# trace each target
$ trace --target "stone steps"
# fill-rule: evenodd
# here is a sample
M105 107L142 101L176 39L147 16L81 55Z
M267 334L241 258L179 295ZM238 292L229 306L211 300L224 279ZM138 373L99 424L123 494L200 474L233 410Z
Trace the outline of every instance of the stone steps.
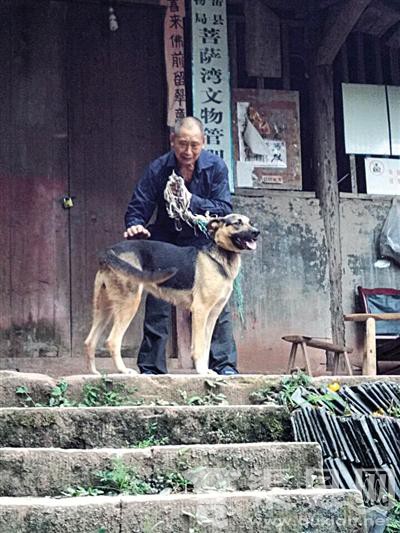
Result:
M252 393L269 386L276 386L282 381L282 376L258 375L214 376L205 377L197 375L166 375L150 376L111 374L106 377L111 380L114 386L122 387L122 394L127 401L142 402L146 405L158 402L161 398L164 403L186 404L189 399L195 396L204 397L211 394L221 394L226 398L226 402L233 405L246 405L254 403L251 397ZM52 389L57 384L58 380L42 374L34 374L9 371L0 371L0 407L22 406L22 397L16 394L16 388L26 386L34 402L38 403L47 404ZM68 385L67 398L78 402L83 400L83 387L88 386L100 386L102 381L100 377L90 375L68 376L63 378ZM381 376L377 377L359 376L341 376L335 377L327 376L311 380L315 386L326 385L338 379L342 384L352 385L374 381L388 381L400 383L400 376Z
M209 533L214 532L283 533L302 533L309 530L315 533L360 533L365 531L361 495L356 491L309 489L291 490L275 489L268 492L261 491L234 493L225 492L206 494L163 495L127 497L82 497L66 499L32 498L0 498L0 533L64 533L68 532L91 533Z
M269 405L251 406L237 406L228 405L224 406L124 407L66 408L0 408L0 441L4 447L46 447L69 448L87 448L108 447L117 448L133 446L153 435L158 439L168 439L168 444L210 444L252 442L287 441L292 440L292 432L289 414L283 407Z
M140 403L144 405L85 407L21 407L21 401L47 405L58 381L46 376L0 371L0 533L182 533L242 532L267 533L300 533L304 531L357 533L365 530L361 495L357 491L327 490L323 485L321 450L315 443L294 443L290 415L286 408L272 404L252 405L252 393L280 382L282 377L258 376L235 376L226 378L177 375L159 376L112 376L112 389L121 394L118 401ZM132 468L141 481L174 473L185 477L194 493L158 494L134 496L57 497L75 486L94 487L98 479L96 472L110 469L116 460L122 461L125 468ZM75 376L64 379L68 386L66 396L69 402L81 402L88 397L86 387L104 387L104 379L92 376ZM193 399L211 403L222 399L229 403L221 405L192 405ZM30 397L16 394L16 387L25 387ZM137 445L164 443L140 450Z
M229 491L258 490L268 490L273 487L300 488L324 486L320 448L318 444L288 443L264 443L258 444L197 445L189 446L160 446L143 449L97 449L89 450L42 448L0 448L0 496L60 496L68 487L85 486L95 486L97 481L96 472L112 468L113 460L120 459L128 467L133 469L141 479L148 479L157 474L166 475L179 472L192 482L194 493L212 489Z

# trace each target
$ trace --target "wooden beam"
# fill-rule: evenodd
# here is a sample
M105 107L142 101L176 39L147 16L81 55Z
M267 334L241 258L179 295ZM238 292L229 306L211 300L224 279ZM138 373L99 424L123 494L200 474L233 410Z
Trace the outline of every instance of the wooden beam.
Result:
M366 330L365 343L363 363L362 367L362 371L363 375L374 376L376 375L377 366L376 347L376 324L374 318L368 318L366 322Z
M281 53L280 30L280 19L273 11L268 8L262 0L245 0L245 22L246 26L245 39L245 54L247 75L259 78L281 78Z
M348 0L340 8L332 7L326 21L322 40L319 46L317 54L317 65L328 65L332 64L338 52L357 22L362 13L370 5L371 0Z
M357 62L356 68L357 74L357 83L365 83L366 81L365 63L364 42L364 37L362 33L358 32L355 34L356 40Z
M387 321L400 320L400 313L353 313L351 314L347 314L343 316L346 321L359 322L367 321L370 317L376 320Z
M330 65L316 66L315 59L311 69L311 79L312 85L311 92L313 100L313 132L314 164L317 195L320 201L320 206L325 230L329 275L331 325L333 342L344 346L344 325L342 305L342 263L340 229L340 216L339 193L337 178L333 84L333 67Z
M400 78L399 57L399 53L398 49L393 48L389 48L390 66L391 83L394 85L399 85L400 83Z
M282 22L281 25L282 52L282 88L286 90L290 90L290 63L289 40L289 28L287 22Z
M373 37L373 47L375 63L375 78L374 82L378 84L383 84L383 75L382 54L381 43L379 38L377 37Z
M387 38L386 45L392 48L396 48L396 49L400 48L400 24L388 39Z
M390 28L400 20L400 11L386 4L381 0L376 0L369 6L368 6L362 14L355 27L355 30L358 31L380 37L386 33Z

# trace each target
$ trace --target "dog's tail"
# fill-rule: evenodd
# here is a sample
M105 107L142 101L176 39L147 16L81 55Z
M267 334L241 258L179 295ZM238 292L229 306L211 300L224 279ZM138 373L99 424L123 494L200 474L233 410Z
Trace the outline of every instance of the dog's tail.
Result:
M135 267L126 261L122 259L111 249L109 249L102 253L99 258L100 264L102 266L106 266L114 270L117 270L125 273L133 277L141 283L149 283L160 284L173 277L176 273L178 269L174 268L165 270L147 271L143 271Z

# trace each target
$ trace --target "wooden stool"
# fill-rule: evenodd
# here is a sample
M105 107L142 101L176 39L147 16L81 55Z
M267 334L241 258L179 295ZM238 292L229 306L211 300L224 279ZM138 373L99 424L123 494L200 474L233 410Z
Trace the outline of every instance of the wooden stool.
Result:
M343 355L346 367L349 375L353 375L353 374L349 359L348 354L352 352L352 348L345 347L326 341L300 335L289 335L287 336L283 336L282 339L292 344L290 352L287 373L290 374L294 368L298 347L300 345L303 355L305 361L306 373L312 376L311 367L306 347L318 348L324 350L327 357L329 352L333 352L334 354L333 375L337 375L339 364L339 359L341 355Z

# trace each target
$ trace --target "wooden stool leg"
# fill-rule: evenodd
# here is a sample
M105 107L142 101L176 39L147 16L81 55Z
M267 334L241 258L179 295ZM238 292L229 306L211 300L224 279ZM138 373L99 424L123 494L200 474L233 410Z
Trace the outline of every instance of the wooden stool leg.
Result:
M335 352L334 355L333 373L334 376L338 375L339 363L339 353Z
M311 367L308 356L306 348L306 343L304 342L301 343L301 347L303 354L303 356L305 361L306 371L308 375L312 377L313 373L312 375Z
M287 374L290 374L293 369L295 363L297 350L298 344L296 343L292 343L291 349L290 352L288 366L287 370Z
M343 354L345 362L346 367L349 375L353 375L353 373L351 365L349 359L348 354L345 350L343 353Z

